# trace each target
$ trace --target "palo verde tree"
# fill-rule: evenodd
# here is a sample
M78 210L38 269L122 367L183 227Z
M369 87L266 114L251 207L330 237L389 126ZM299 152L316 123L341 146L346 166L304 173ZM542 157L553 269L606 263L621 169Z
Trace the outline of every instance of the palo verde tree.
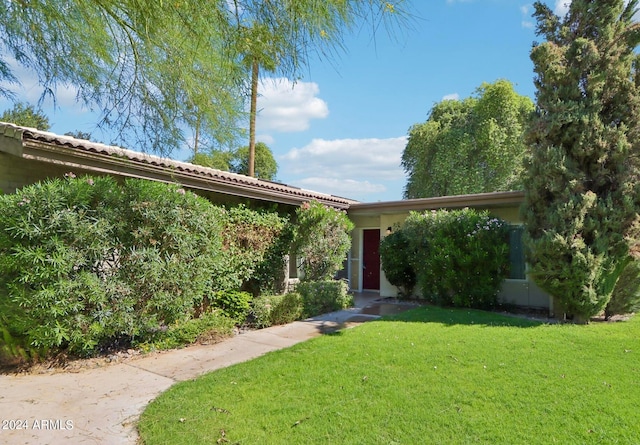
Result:
M50 96L55 100L57 87L62 86L74 88L80 101L92 109L101 111L101 125L115 129L114 142L133 145L138 148L166 154L185 140L182 127L192 125L193 109L198 109L198 114L222 143L228 140L242 111L242 105L238 79L242 77L242 69L225 57L226 39L231 31L227 2L210 2L205 9L198 2L147 2L127 1L87 2L79 0L69 0L61 8L60 1L38 0L31 2L4 1L0 11L0 43L4 49L0 56L0 95L7 97L16 96L7 85L20 83L16 73L19 68L26 70L37 79L43 91L43 98Z
M639 160L640 140L640 81L636 49L640 41L640 26L632 20L638 4L638 0L572 0L567 16L559 18L543 3L535 2L536 32L546 40L534 46L531 55L536 73L537 111L530 135L532 154L525 183L526 197L523 207L531 275L539 286L553 296L557 313L573 314L575 321L586 321L603 310L622 271L631 259L630 252L636 251L640 225L638 214L640 208Z
M415 198L521 189L524 158L527 150L524 141L524 134L534 107L530 98L517 94L511 83L505 80L499 80L494 83L483 83L476 91L475 96L461 100L444 100L433 107L426 122L411 127L407 144L402 157L402 165L409 176L405 191L405 198Z

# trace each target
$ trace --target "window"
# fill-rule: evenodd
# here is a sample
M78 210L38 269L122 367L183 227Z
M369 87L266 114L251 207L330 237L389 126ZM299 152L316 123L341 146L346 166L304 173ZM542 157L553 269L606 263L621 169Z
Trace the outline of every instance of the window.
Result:
M522 225L514 225L509 227L509 252L510 264L509 279L518 279L522 280L526 279L526 269L524 251L522 239L524 228Z

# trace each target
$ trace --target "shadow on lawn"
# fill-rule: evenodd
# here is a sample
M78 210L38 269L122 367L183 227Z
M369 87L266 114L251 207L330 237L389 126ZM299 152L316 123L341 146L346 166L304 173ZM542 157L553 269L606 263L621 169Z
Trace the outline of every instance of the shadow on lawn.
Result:
M520 327L524 328L542 326L540 325L549 324L553 320L545 320L531 319L517 314L509 315L500 314L493 312L470 309L450 308L445 308L429 305L424 305L417 308L409 310L396 314L383 316L379 321L393 321L421 323L438 323L450 326L457 325L468 325L492 327Z

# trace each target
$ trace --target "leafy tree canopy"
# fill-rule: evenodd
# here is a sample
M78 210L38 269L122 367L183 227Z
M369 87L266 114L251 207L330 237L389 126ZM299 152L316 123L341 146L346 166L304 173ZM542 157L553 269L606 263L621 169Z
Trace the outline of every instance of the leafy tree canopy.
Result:
M190 159L192 163L208 167L240 174L248 175L248 161L249 147L245 146L232 151L218 150L212 150L208 153L198 153ZM255 177L268 180L274 180L276 177L278 166L276 161L270 148L262 142L256 143L255 170Z
M0 117L0 121L4 122L13 123L17 125L35 128L39 130L48 131L50 128L49 118L40 110L36 110L34 106L26 103L18 102L20 103L15 104L13 108L5 110Z
M274 180L276 176L278 168L278 164L274 157L272 152L268 146L262 142L255 143L255 177L270 180ZM249 157L249 147L245 146L235 151L231 171L241 174L248 175L249 171L248 161Z
M517 94L509 81L499 80L494 83L483 83L476 91L475 96L461 100L444 100L433 107L427 122L411 126L407 145L403 153L402 164L409 177L405 190L405 198L416 198L510 190L520 188L523 169L523 160L527 152L524 136L534 106L530 98Z
M526 199L523 209L531 275L539 286L553 296L557 313L573 314L578 320L586 321L606 307L619 276L631 260L630 254L637 254L640 231L640 163L640 80L636 50L640 42L640 26L633 18L638 6L638 0L572 0L568 14L563 18L557 17L543 2L534 3L538 34L546 41L535 45L531 53L536 76L538 110L529 136L532 152L525 183Z

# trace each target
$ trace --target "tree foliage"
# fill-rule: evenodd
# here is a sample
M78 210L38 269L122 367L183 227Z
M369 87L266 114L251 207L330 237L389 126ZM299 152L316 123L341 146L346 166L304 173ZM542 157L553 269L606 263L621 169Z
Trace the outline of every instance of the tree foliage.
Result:
M255 157L254 176L258 178L269 180L274 180L276 177L278 166L277 162L274 157L272 152L266 144L259 142L255 144ZM250 175L249 162L249 157L250 147L246 146L238 149L234 152L234 158L231 167L231 171L241 174Z
M58 0L5 1L0 11L0 44L3 48L0 65L0 96L11 97L15 96L8 84L18 84L17 71L23 68L35 76L43 89L43 98L49 96L55 99L57 87L75 87L80 102L101 112L101 125L115 129L114 142L167 154L187 140L182 128L194 129L197 142L204 133L221 145L236 140L241 131L246 93L247 65L242 63L246 56L260 54L262 66L267 66L265 53L273 58L274 65L295 79L313 54L325 54L342 46L344 35L358 24L369 23L373 31L382 23L391 28L403 19L402 0L390 2L380 0L274 1L252 0L216 1L205 4L181 0L168 2L144 2L129 0L88 2L81 0L68 0L62 6ZM256 47L255 34L246 35L249 28L271 38L265 48Z
M193 156L189 161L195 164L217 169L245 175L249 175L248 163L249 161L249 147L245 146L234 150L212 150L207 153L199 153ZM255 147L255 161L254 176L261 179L274 180L276 177L278 166L272 152L268 146L262 142L258 142Z
M553 296L557 312L572 314L580 321L585 321L605 308L619 276L630 261L630 252L636 252L640 225L640 195L638 154L640 147L640 81L636 51L640 38L640 28L633 20L638 1L611 0L605 1L573 0L566 18L559 18L542 2L535 3L538 34L545 38L545 42L535 45L531 53L536 75L538 111L530 135L532 154L525 183L526 198L523 210L531 275L539 286Z
M524 140L524 133L534 106L530 99L515 92L511 83L505 80L499 80L492 84L484 83L476 90L475 96L461 100L444 100L433 107L427 121L413 126L409 131L409 139L402 158L402 165L409 176L405 191L405 198L415 198L510 190L520 188L526 147Z
M149 2L125 1L88 2L77 0L65 2L62 8L59 1L40 0L32 2L5 2L0 11L0 38L6 54L0 61L0 75L2 79L17 82L15 71L19 65L36 76L46 96L54 97L58 86L74 87L81 102L102 112L101 123L119 130L114 138L117 142L164 153L169 152L183 140L181 126L190 125L191 109L195 105L222 142L231 138L242 105L238 80L242 77L241 70L223 56L226 35L230 32L225 2L212 2L205 8L195 2ZM2 87L0 93L11 96L10 90Z
M49 119L40 109L36 109L33 105L19 102L10 109L5 110L0 116L0 121L4 122L13 123L17 125L35 128L39 130L48 131L50 127Z

